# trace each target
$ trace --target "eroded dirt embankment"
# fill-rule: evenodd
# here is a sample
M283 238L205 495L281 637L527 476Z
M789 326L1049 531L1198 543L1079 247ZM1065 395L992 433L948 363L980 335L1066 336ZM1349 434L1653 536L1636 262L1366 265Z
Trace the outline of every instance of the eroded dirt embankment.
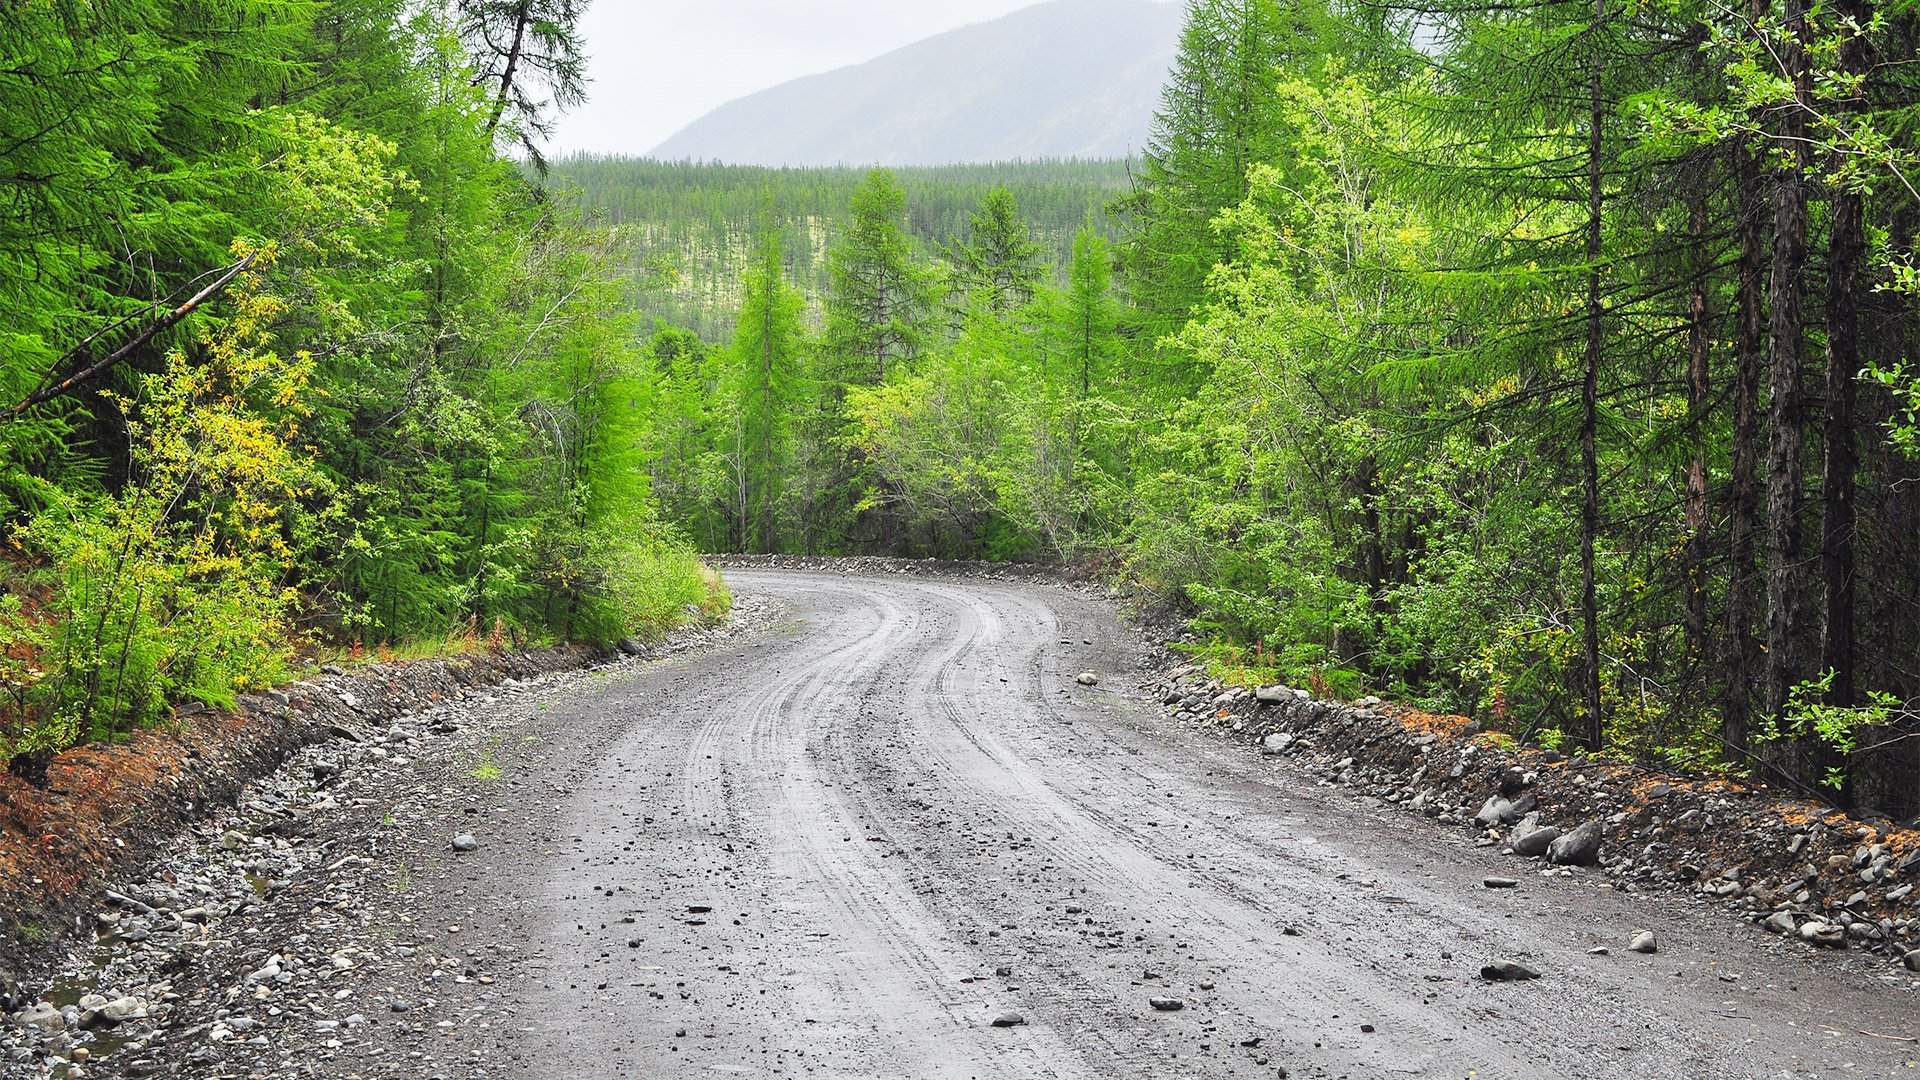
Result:
M48 764L44 786L0 771L0 999L8 996L19 971L78 926L74 918L91 909L100 889L146 865L181 829L233 802L247 782L269 773L299 748L330 739L360 740L397 718L502 682L587 666L613 655L604 649L570 646L375 665L349 673L337 670L266 693L245 696L234 711L185 710L169 725L136 733L119 744L80 747L60 754Z

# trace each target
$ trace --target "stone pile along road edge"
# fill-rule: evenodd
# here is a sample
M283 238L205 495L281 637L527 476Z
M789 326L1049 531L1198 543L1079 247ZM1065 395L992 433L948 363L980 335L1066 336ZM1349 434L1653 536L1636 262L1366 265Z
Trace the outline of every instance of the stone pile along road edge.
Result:
M1178 654L1162 648L1160 674L1145 687L1181 722L1257 744L1265 755L1286 759L1327 783L1348 787L1444 824L1473 830L1480 846L1501 846L1553 873L1556 865L1595 865L1621 889L1677 889L1726 905L1747 921L1819 948L1870 951L1920 973L1920 896L1920 830L1884 819L1862 820L1818 803L1781 797L1763 787L1724 779L1693 777L1514 745L1458 716L1440 716L1364 698L1352 705L1316 699L1306 690L1276 685L1252 689L1224 686Z

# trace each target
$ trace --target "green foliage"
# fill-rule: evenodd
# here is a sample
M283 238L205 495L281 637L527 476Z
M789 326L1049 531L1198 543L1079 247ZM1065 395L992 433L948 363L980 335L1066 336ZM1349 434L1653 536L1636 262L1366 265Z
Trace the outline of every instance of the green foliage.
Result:
M767 552L778 550L782 535L791 532L792 507L783 505L784 478L791 470L797 418L806 410L804 298L787 282L778 235L770 233L763 241L760 264L749 272L744 288L744 300L729 361L731 378L721 391L735 422L733 445L723 453L736 495L733 515L741 530L739 545L745 550Z
M829 253L829 287L825 297L821 344L822 376L832 384L879 385L893 366L916 358L931 332L933 281L930 272L918 261L905 228L906 194L891 171L874 169L852 194L849 222Z
M1863 373L1864 377L1886 388L1892 397L1892 414L1883 424L1889 443L1909 458L1920 459L1920 374L1911 369L1905 360L1887 366L1871 365Z
M1895 694L1885 691L1870 691L1865 704L1847 707L1830 703L1836 674L1831 668L1816 678L1798 683L1790 690L1784 715L1766 718L1756 738L1763 744L1789 740L1813 740L1843 761L1858 750L1862 731L1885 728L1896 720L1911 720L1912 714ZM1821 784L1837 792L1844 788L1848 777L1844 766L1829 766L1822 772Z
M191 365L184 352L173 353L164 372L146 379L141 397L118 402L127 413L137 479L114 496L64 499L33 517L17 538L26 553L48 565L49 602L30 617L14 605L0 634L24 662L6 673L19 712L38 719L0 743L0 757L59 748L74 740L108 738L127 725L151 721L173 699L231 706L236 691L268 685L285 668L293 642L291 615L298 597L285 583L300 552L286 537L311 535L288 520L287 507L324 498L324 484L308 460L289 445L313 367L309 357L283 358L270 349L264 327L281 311L281 299L255 290L271 258L264 251L236 292L234 319L204 343L206 355Z
M1163 92L1138 186L1128 201L1130 232L1127 254L1140 316L1148 334L1156 338L1176 331L1200 302L1211 269L1229 255L1222 237L1211 228L1214 216L1246 198L1248 166L1272 159L1282 144L1277 114L1284 100L1276 72L1312 38L1300 26L1302 11L1276 0L1194 0L1189 7L1177 57Z
M876 482L860 509L884 508L909 534L923 536L930 552L953 556L988 550L989 537L1003 464L997 457L1010 438L1008 400L1014 391L1013 346L1007 325L993 315L990 292L979 293L958 339L913 371L877 386L848 388L847 409L854 445Z
M946 256L953 269L953 289L963 297L982 294L992 311L1000 316L1031 301L1044 272L1040 263L1043 248L1031 238L1029 225L1022 216L1015 196L1005 187L995 187L984 196L979 209L969 217L967 238L953 238L947 245Z
M1214 670L1469 713L1525 741L1699 767L1754 767L1736 700L1771 657L1757 649L1764 585L1806 609L1860 581L1855 621L1864 645L1848 679L1800 695L1807 721L1781 741L1865 760L1833 737L1869 694L1916 693L1909 658L1920 553L1913 540L1915 286L1911 21L1862 3L1812 9L1805 22L1709 7L1539 1L1498 8L1440 0L1393 11L1269 0L1196 0L1138 178L1064 243L1058 203L1019 168L965 204L887 179L820 175L580 161L596 195L634 214L643 182L684 222L704 214L736 238L748 187L791 242L809 245L787 277L825 302L811 394L779 469L788 549L1091 560L1115 569L1194 620ZM1793 179L1810 191L1810 240L1845 274L1844 211L1856 199L1865 218L1858 296L1833 295L1820 272L1768 296L1769 231L1792 204ZM693 388L725 386L740 360L710 351L673 429L724 462L731 404L714 416ZM1819 532L1824 556L1765 567L1758 538ZM949 217L942 269L925 266L923 207L938 202ZM944 271L947 319L925 320L921 284ZM1778 477L1803 469L1820 480L1760 498L1762 463ZM690 243L679 228L696 277L727 243ZM707 508L672 517L714 523L714 486L689 480ZM1803 46L1812 68L1803 90L1785 68ZM1106 247L1108 212L1125 228L1117 262ZM1806 638L1845 639L1813 616ZM1806 389L1839 364L1820 403ZM700 535L739 544L725 520ZM1800 291L1805 310L1769 322ZM1864 416L1889 439L1857 437Z
M222 706L281 677L308 646L374 653L567 637L608 641L718 614L728 598L658 514L648 473L658 379L629 303L631 251L619 233L526 179L495 142L535 149L555 110L580 100L579 6L569 2L408 5L395 0L255 0L167 5L118 0L105 4L34 3L0 17L0 47L15 78L0 78L0 169L15 179L0 227L0 394L0 481L16 574L0 600L0 760L119 734L186 700Z
M642 537L614 540L608 589L612 619L604 629L610 639L613 631L645 641L657 641L675 627L691 619L710 621L722 618L731 607L732 596L718 575L701 564L692 550L666 537Z
M756 260L756 247L768 233L778 234L791 282L808 298L813 319L829 286L828 250L848 223L852 193L867 178L865 169L768 168L580 155L555 160L549 180L559 190L577 190L581 203L634 237L630 266L645 286L634 301L642 316L691 330L710 342L730 339L742 300L739 287ZM1032 240L1042 248L1044 263L1065 266L1077 230L1090 213L1096 230L1110 236L1116 227L1106 205L1130 188L1129 163L1120 161L1042 161L897 169L895 175L907 193L905 227L918 247L929 252L972 233L972 220L986 194L1002 187L1011 194Z

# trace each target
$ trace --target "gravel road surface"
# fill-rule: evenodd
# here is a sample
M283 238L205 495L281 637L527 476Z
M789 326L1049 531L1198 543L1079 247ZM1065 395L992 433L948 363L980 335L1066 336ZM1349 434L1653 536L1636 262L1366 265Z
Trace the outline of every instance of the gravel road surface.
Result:
M1543 875L1421 818L1315 781L1252 750L1181 728L1140 692L1142 644L1106 603L1063 587L756 570L729 573L736 592L768 613L761 626L696 653L565 684L495 718L493 771L451 768L406 783L453 792L399 817L404 881L373 873L338 939L366 942L302 1001L279 1001L248 1057L198 1048L194 1076L593 1078L765 1077L978 1078L1255 1077L1728 1078L1912 1076L1920 1023L1909 983L1790 944L1682 897L1625 894L1595 872ZM265 996L178 987L182 1024L260 1008ZM299 951L297 911L243 931L260 950ZM1540 973L1534 981L1488 982L1481 966L1506 960ZM147 1060L176 1063L192 1039L172 1037ZM1657 954L1626 949L1638 930L1657 933ZM448 850L455 831L471 833L477 851ZM1499 873L1521 879L1513 889L1483 885Z

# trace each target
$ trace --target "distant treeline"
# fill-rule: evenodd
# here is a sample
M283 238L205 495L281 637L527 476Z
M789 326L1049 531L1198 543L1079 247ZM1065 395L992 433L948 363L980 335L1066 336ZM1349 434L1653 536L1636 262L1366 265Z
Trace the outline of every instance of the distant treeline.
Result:
M693 329L711 341L729 337L741 300L741 278L751 263L755 238L778 232L789 275L815 310L827 284L826 249L866 171L862 168L772 168L577 154L554 162L548 182L557 189L577 189L580 202L623 230L641 272L641 311L659 321ZM1076 230L1089 220L1103 236L1115 234L1109 205L1130 191L1131 164L1125 161L1046 160L901 169L896 173L907 194L906 227L929 251L966 232L968 218L988 191L1001 187L1012 193L1055 267L1068 264Z

